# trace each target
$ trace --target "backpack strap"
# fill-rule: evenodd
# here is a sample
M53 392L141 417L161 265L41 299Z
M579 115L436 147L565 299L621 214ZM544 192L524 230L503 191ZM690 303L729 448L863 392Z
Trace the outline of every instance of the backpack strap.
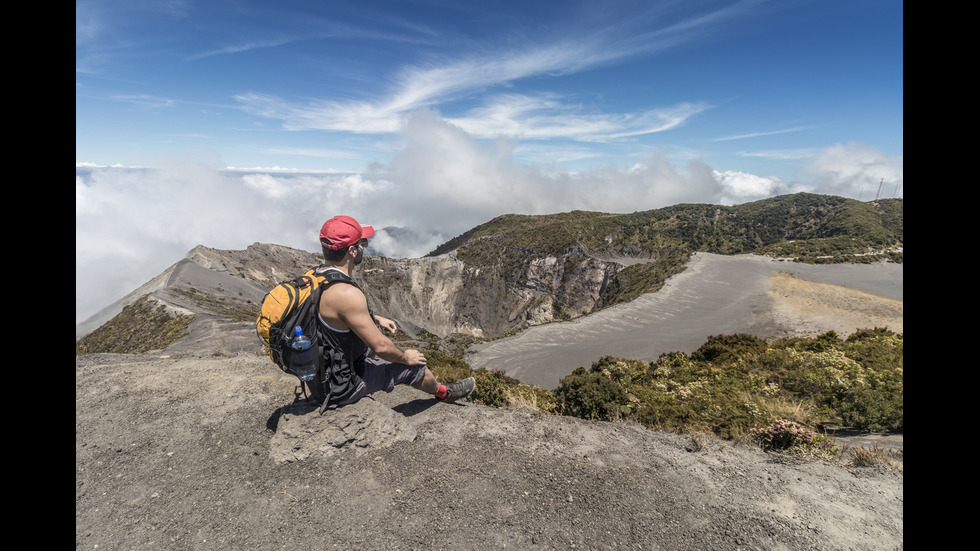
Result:
M320 265L311 272L314 276L323 278L320 284L331 283L338 281L344 282L360 288L358 284L349 276L339 269L327 267L324 265ZM308 277L304 275L299 277Z

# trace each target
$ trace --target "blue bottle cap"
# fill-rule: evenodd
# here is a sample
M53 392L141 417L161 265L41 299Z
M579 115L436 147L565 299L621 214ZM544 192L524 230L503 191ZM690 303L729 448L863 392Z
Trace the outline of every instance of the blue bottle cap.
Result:
M294 335L298 336L303 334L303 332L301 326L296 326L294 329Z

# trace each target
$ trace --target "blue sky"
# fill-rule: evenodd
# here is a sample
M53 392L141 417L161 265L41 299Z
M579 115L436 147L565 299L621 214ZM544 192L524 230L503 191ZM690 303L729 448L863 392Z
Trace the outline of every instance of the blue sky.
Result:
M627 212L692 201L733 204L800 190L871 200L881 187L883 196L903 196L903 4L887 0L499 2L395 1L81 1L76 1L76 286L109 257L118 264L169 265L196 244L237 249L257 240L315 249L315 228L334 212L349 213L373 225L411 227L417 240L378 239L376 253L413 257L470 227L507 212L541 213L580 209ZM142 250L152 243L176 258L150 262ZM255 211L280 212L288 221L255 223ZM118 286L143 283L143 272Z

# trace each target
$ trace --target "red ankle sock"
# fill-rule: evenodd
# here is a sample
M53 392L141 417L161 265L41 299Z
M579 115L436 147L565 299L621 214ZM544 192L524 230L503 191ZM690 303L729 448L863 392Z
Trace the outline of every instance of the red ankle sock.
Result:
M439 385L439 386L436 392L435 391L435 396L440 399L444 399L448 396L448 391L446 385L440 384Z

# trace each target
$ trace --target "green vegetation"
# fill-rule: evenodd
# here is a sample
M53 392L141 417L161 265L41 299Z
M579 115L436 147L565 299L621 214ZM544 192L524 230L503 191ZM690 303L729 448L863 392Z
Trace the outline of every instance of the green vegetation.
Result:
M618 272L603 292L603 299L604 307L631 301L646 293L658 291L670 277L681 272L689 256L674 255L655 262L636 264L627 267Z
M446 353L436 348L428 348L424 350L428 366L442 383L450 383L473 376L476 380L477 386L470 398L475 402L494 407L511 409L526 408L546 413L557 413L555 399L552 393L533 385L529 385L507 376L502 371L491 371L484 369L473 369L463 360Z
M746 334L713 336L690 356L678 352L662 355L655 363L604 357L587 369L579 366L551 392L508 378L503 373L469 369L465 362L435 350L426 350L432 369L441 380L452 381L475 375L479 391L473 400L496 407L533 407L545 412L597 420L636 422L652 428L680 432L707 431L727 439L745 436L772 439L768 446L776 446L787 439L775 433L796 430L795 439L801 448L790 453L821 455L829 453L820 440L800 431L816 431L834 425L875 432L903 432L903 336L881 328L859 331L842 340L832 331L814 338L790 338L767 341Z
M722 206L706 204L682 204L655 210L625 214L611 214L581 211L541 216L509 215L501 216L441 245L431 256L455 250L467 264L506 265L512 252L559 255L577 251L590 254L658 259L700 251L727 254L758 252L785 242L827 239L844 236L852 241L849 245L840 244L836 249L847 254L863 254L869 250L900 246L903 238L903 199L889 199L872 204L833 196L799 193L733 206Z
M851 454L851 465L858 467L870 467L887 466L899 470L903 470L903 451L898 451L874 446L870 448L855 447L850 450Z
M161 349L186 334L188 326L192 318L186 315L171 315L164 305L154 302L147 295L123 308L122 312L105 324L76 342L76 355L90 353L129 353L140 354L157 349Z

